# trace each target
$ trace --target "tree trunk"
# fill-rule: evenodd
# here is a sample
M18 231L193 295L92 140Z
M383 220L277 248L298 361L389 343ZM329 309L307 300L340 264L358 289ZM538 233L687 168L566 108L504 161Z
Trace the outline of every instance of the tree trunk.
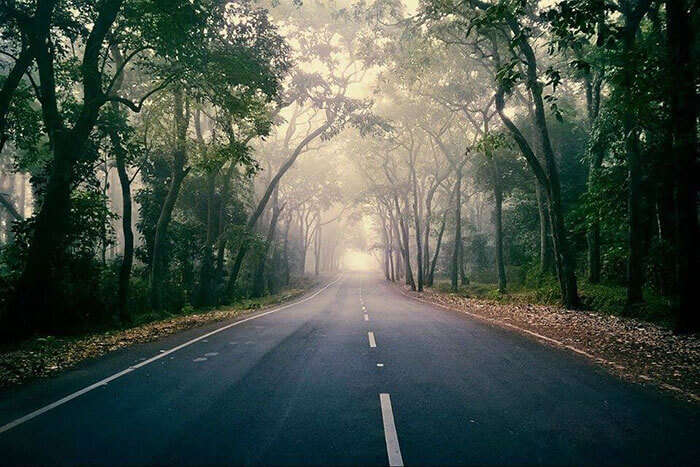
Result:
M545 166L544 171L526 141L509 118L503 112L503 89L500 85L496 97L496 106L500 117L513 136L540 182L546 185L555 259L564 305L568 308L575 308L580 305L575 272L575 259L570 249L565 226L563 208L561 198L561 188L558 168L556 163L547 125L546 116L542 95L542 86L537 77L538 70L535 54L529 43L527 36L521 29L515 18L508 14L505 18L512 32L519 49L525 58L527 74L527 81L534 105L535 125L539 142L543 152Z
M199 288L196 301L200 305L209 306L215 304L214 289L214 257L213 253L214 241L214 229L216 225L215 216L215 197L216 171L210 170L206 177L206 186L207 212L206 235L199 276Z
M73 152L77 146L62 137L55 137L52 169L36 220L32 239L23 273L19 281L17 292L19 327L18 334L31 330L52 330L61 325L61 300L53 286L61 282L63 271L60 265L65 254L67 233L69 228L71 200L70 195L74 164Z
M265 294L265 282L264 280L265 266L268 259L268 255L270 247L274 241L274 238L277 224L281 210L279 209L278 200L278 191L276 188L273 198L272 214L268 231L255 272L253 282L253 296L260 297Z
M290 281L289 249L289 232L292 220L292 216L288 215L288 220L285 225L285 229L283 245L283 264L284 262L283 280L284 286L289 285Z
M264 210L273 191L277 186L282 177L294 163L304 147L317 137L321 135L332 125L333 121L331 119L310 133L302 140L289 157L283 164L272 179L257 206L249 218L246 227L246 231L251 231L253 227ZM250 245L248 241L243 241L239 247L231 272L227 286L227 289L232 293L244 258Z
M451 271L451 289L454 293L458 291L458 282L461 240L461 190L462 166L460 165L457 169L456 173L455 194L455 206L454 215L455 223L454 246Z
M413 205L416 243L416 255L417 263L416 267L417 271L417 290L421 293L423 290L423 276L424 272L423 267L423 250L421 242L421 222L418 201L418 188L414 164L416 163L413 160L411 164L411 169L413 185Z
M700 314L697 307L698 276L698 259L697 255L698 227L697 216L698 164L696 124L697 120L697 98L695 88L696 79L691 46L695 43L694 31L691 23L693 16L688 13L688 3L684 0L667 0L667 18L668 44L671 60L671 78L672 84L671 109L673 133L674 160L677 190L677 233L679 297L676 327L676 332L696 332L700 330Z
M430 268L427 280L427 285L432 288L434 281L434 274L435 270L441 247L442 240L446 225L447 216L449 211L449 207L452 201L454 195L454 191L450 192L450 196L442 218L441 225L436 242L436 246L432 261L430 265Z
M539 219L539 226L540 232L539 239L540 249L539 247L540 257L540 270L542 274L551 274L553 271L553 257L550 240L550 227L549 222L548 209L545 196L542 192L544 189L540 183L536 181L535 189L538 207Z
M506 289L506 275L503 254L503 241L502 218L502 205L503 199L502 190L499 183L496 183L494 189L495 207L494 214L496 249L496 263L498 275L498 287L499 293L505 293Z
M504 96L505 92L502 86L498 88L495 99L497 110L502 121L512 135L538 180L546 189L554 252L563 303L568 308L575 308L580 305L575 274L575 261L570 249L564 222L563 209L561 202L561 189L558 169L556 165L547 127L545 112L541 93L542 86L537 79L537 66L534 54L526 39L522 37L518 41L520 48L527 60L527 71L529 87L533 98L535 122L541 148L544 154L545 168L542 167L529 144L520 131L503 111L504 107ZM509 22L515 36L523 36L513 19L509 17Z
M151 262L150 280L151 290L151 305L154 310L161 310L163 306L163 289L168 263L163 251L167 237L167 229L172 218L172 213L183 181L189 171L185 166L187 158L186 147L186 136L189 118L185 113L183 102L183 93L181 88L177 87L174 91L174 114L176 126L176 146L174 150L174 156L172 177L169 189L162 207L156 226Z
M130 278L133 265L134 247L134 237L132 229L132 204L130 187L131 181L128 174L126 164L126 151L119 135L116 131L111 131L110 135L110 139L115 155L116 166L121 189L122 201L122 228L124 244L124 249L122 261L120 266L117 298L118 316L121 323L131 323L131 315L128 306L128 301ZM114 111L118 110L115 104Z
M592 221L586 234L587 246L588 281L594 284L600 282L601 269L600 254L600 221L597 214L596 218ZM593 132L599 111L600 87L598 83L592 83L590 77L586 77L586 94L589 122L589 132ZM600 142L595 142L592 148L588 169L587 190L591 193L598 178L604 155L603 149Z
M410 250L409 241L410 241L407 227L399 205L398 197L395 193L394 196L395 208L397 212L397 216L401 235L400 240L401 247L403 254L403 262L405 269L405 273L406 285L409 285L415 291L415 284L410 261Z
M319 214L317 222L318 222L314 236L314 274L318 277L320 270L321 248L322 234L321 219Z
M639 144L639 133L637 128L634 107L635 105L633 91L637 65L634 56L634 49L637 27L631 19L632 12L628 11L624 13L625 23L623 34L623 89L624 103L623 132L625 136L625 148L627 163L629 183L628 196L628 241L629 253L627 267L627 294L626 313L632 313L634 308L639 306L643 301L642 289L644 280L643 261L643 231L644 227L642 218L641 159Z

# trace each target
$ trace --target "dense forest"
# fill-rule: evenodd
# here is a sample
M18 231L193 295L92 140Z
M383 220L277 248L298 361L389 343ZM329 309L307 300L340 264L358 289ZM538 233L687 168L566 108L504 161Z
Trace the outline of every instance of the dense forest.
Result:
M337 272L354 252L371 252L388 281L401 281L415 290L431 287L476 294L480 288L497 298L521 290L536 290L570 309L604 308L610 301L620 302L621 315L643 317L662 312L680 333L700 330L697 293L699 24L696 2L689 0L565 0L541 3L524 0L312 1L194 0L0 0L0 333L6 341L41 333L71 333L105 325L128 326L137 316L227 305L237 299L277 293L302 277Z

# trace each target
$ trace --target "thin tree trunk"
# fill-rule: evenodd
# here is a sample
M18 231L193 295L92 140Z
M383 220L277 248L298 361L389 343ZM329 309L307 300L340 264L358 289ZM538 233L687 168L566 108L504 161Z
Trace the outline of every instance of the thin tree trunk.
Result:
M198 297L197 301L199 305L209 306L215 304L214 293L214 261L213 250L215 238L214 229L216 225L215 218L215 188L217 173L212 169L206 176L207 219L205 244L200 267Z
M275 233L277 224L281 210L278 203L278 191L276 188L273 198L272 214L266 238L260 256L254 276L253 283L253 296L259 297L265 295L265 280L264 282L265 267L268 257L269 250L274 240Z
M454 214L455 224L454 245L451 272L451 289L454 293L458 291L458 282L461 240L461 190L462 166L460 165L457 169L456 173L455 194L455 203Z
M495 234L496 246L496 261L498 276L498 288L500 293L505 293L506 289L506 275L503 254L503 241L502 218L502 207L503 197L500 183L496 182L494 189L495 206L494 211Z
M537 180L535 186L539 217L539 241L540 263L540 270L542 274L551 274L553 271L553 257L550 240L550 230L548 210L547 204L545 196L542 192L544 189L540 183Z
M322 239L322 231L320 213L317 220L318 224L314 236L314 274L318 277L320 270L320 266Z
M289 285L290 281L290 276L289 253L289 232L292 220L291 213L288 217L288 220L285 225L285 229L283 245L283 259L284 265L283 278L284 286Z
M151 292L151 303L154 310L161 310L163 306L163 287L168 263L163 252L167 236L167 229L172 218L172 213L183 181L189 171L185 166L187 158L186 147L186 135L188 124L188 117L185 113L182 88L176 87L174 91L174 112L176 128L176 146L174 150L174 156L172 177L168 192L162 207L156 227L152 253L150 278Z
M418 201L418 188L414 164L416 163L413 160L411 164L411 169L413 185L413 205L416 243L416 255L417 263L416 267L417 271L417 290L421 293L423 290L423 276L424 272L423 267L423 251L421 241L421 222Z

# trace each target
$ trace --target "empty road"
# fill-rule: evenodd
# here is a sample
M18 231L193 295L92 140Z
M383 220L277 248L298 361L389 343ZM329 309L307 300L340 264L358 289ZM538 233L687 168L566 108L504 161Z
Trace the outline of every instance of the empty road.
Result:
M0 464L348 464L352 465L497 464L650 464L689 465L699 461L699 410L646 388L625 383L575 355L544 346L534 340L405 298L397 290L372 274L347 274L298 303L237 322L219 323L120 351L86 363L64 374L0 393Z

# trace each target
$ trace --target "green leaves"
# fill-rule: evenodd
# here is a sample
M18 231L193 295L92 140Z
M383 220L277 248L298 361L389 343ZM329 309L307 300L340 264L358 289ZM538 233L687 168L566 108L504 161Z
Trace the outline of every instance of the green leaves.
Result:
M510 94L520 81L524 80L524 74L519 68L521 61L514 58L513 59L501 66L496 72L496 81L504 90L506 94Z

